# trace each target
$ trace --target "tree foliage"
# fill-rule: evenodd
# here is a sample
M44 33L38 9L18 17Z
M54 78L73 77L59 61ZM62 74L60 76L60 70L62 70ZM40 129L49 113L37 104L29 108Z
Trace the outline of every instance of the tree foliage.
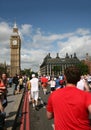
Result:
M88 66L81 62L80 63L76 65L81 71L81 75L84 75L89 73L89 71Z
M6 67L0 66L0 76L2 73L6 73L7 75L7 72Z
M21 75L25 75L30 77L32 74L36 74L34 75L38 76L38 73L36 72L34 72L29 69L23 69L25 70L21 70Z

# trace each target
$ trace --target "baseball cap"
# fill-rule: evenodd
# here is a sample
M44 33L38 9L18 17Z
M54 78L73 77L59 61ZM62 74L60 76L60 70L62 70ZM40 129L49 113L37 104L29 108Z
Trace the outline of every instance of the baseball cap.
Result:
M35 77L35 74L32 74L32 77Z

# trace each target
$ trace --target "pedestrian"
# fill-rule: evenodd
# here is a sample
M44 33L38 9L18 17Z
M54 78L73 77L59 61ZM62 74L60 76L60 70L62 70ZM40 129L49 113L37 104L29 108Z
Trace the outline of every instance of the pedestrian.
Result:
M55 85L55 89L59 89L61 87L60 83L60 79L57 75L56 77L56 81L55 79L56 84Z
M41 78L41 84L43 91L44 95L46 95L47 91L48 81L48 77L47 79L45 75L44 74Z
M19 83L19 88L18 89L20 90L17 90L19 94L20 93L21 93L22 88L23 90L23 79L21 74L19 77L19 81L18 79Z
M35 77L35 74L32 74L32 79L30 80L31 86L31 94L33 107L37 106L38 104L39 91L39 87L38 78Z
M8 80L9 87L12 87L12 81L14 79L10 76Z
M20 88L18 88L19 86L19 79L17 73L13 78L13 84L14 88L13 93L14 95L17 94L18 91L16 90Z
M67 68L66 69L64 72L66 81L66 85L65 88L59 89L58 89L51 94L50 95L48 99L48 103L46 108L47 110L47 118L50 119L54 118L54 124L55 130L91 130L89 116L89 112L91 115L91 96L90 92L84 91L81 90L76 87L77 82L80 80L80 75L81 77L80 71L77 67L73 66L71 66Z
M0 130L3 130L4 128L6 115L5 108L6 107L8 103L7 98L7 86L8 82L7 81L7 77L5 73L3 73L0 78Z
M51 94L55 89L55 87L56 83L53 76L52 78L51 76L51 81L50 79L49 83L51 90Z
M29 77L27 80L27 84L25 85L27 85L28 95L29 102L31 102L31 85Z
M4 96L6 89L0 77L0 130L4 130L5 121L6 115L6 111L5 113L3 103L4 101Z
M77 88L81 89L82 90L89 91L89 89L90 91L89 86L86 80L85 80L83 75L81 75L81 77L79 81L77 83Z
M6 90L6 88L0 76L0 112L4 112L3 101L4 103L4 97Z
M59 78L60 78L60 86L62 89L65 85L65 81L64 76L62 73Z
M7 91L8 82L6 73L2 73L1 78L2 81L5 87L4 96L4 100L2 106L3 104L3 108L5 108L7 105L8 104L7 97L8 89Z

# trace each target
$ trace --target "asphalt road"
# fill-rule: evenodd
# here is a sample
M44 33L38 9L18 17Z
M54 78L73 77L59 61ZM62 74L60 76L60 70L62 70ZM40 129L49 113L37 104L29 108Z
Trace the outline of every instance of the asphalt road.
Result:
M39 107L38 108L40 109L36 110L33 108L32 109L32 104L30 104L30 130L53 130L53 120L48 120L46 114L46 109L44 105L44 108L42 104L41 106L41 100L39 100ZM49 93L46 95L43 94L43 91L40 86L40 94L39 95L44 103L47 103L47 100L50 93ZM50 89L48 86L48 93Z

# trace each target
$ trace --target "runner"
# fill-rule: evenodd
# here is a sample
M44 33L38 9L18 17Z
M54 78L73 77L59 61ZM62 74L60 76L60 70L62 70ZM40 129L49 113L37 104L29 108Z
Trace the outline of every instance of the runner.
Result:
M47 118L50 119L54 118L54 124L55 130L91 130L90 122L89 118L89 114L91 114L91 96L90 92L88 92L81 90L76 87L77 82L80 80L80 74L81 74L79 69L74 66L72 66L67 68L66 69L64 73L65 73L66 84L65 88L59 89L58 89L51 94L50 95L48 99L47 110Z
M32 74L32 79L30 80L31 86L31 94L33 107L36 108L34 107L38 105L39 89L38 78L35 77L35 74Z
M42 78L41 76L41 83L43 90L44 95L46 95L48 83L48 78L46 78L45 74Z

